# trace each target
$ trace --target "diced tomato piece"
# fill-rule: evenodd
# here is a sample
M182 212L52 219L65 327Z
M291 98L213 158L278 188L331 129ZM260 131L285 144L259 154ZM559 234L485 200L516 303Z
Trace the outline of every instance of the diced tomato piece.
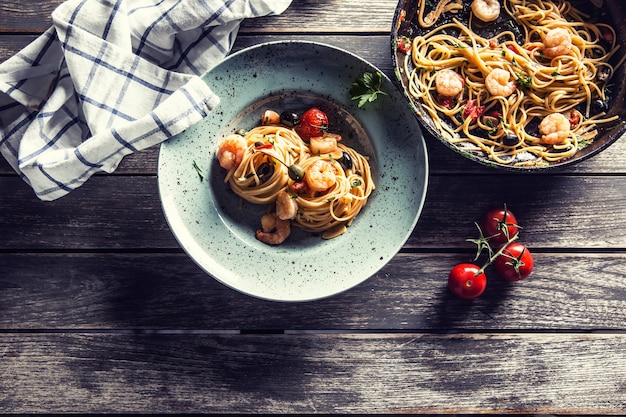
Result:
M463 112L463 118L465 119L469 117L471 118L472 122L476 121L484 112L486 106L477 106L477 102L475 99L467 102L465 105Z
M294 193L298 194L302 193L306 194L309 190L308 186L305 180L301 180L295 182L291 184L291 189Z
M455 97L445 96L446 95L437 94L437 102L443 107L447 109L451 109L454 105Z
M491 110L485 115L491 117L498 119L502 116L502 113L500 111L496 110Z
M401 37L397 39L397 47L401 52L406 53L410 51L411 49L411 41L408 37L404 36Z
M509 44L507 46L508 49L517 54L520 55L520 52L515 45Z
M574 111L570 111L569 120L571 129L572 128L574 128L580 122L580 118L579 113L578 113Z

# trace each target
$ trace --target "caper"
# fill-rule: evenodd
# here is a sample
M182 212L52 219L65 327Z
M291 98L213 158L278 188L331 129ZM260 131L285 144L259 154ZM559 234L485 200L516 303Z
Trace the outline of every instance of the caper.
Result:
M265 182L273 175L274 171L274 165L269 162L265 162L261 164L257 170L257 175L262 184L263 183Z
M504 146L514 146L518 144L519 142L519 138L516 134L510 133L506 135L505 135L502 142Z
M289 111L283 111L280 115L280 123L288 127L293 127L300 123L300 119L297 113Z
M337 160L346 171L352 169L353 165L352 159L350 155L346 152L342 152L342 157Z
M604 113L608 112L609 108L609 105L607 101L600 99L595 99L592 103L592 111L596 114L604 112Z
M297 164L294 164L288 167L288 174L290 178L294 181L299 181L303 179L305 174L304 170L301 166Z

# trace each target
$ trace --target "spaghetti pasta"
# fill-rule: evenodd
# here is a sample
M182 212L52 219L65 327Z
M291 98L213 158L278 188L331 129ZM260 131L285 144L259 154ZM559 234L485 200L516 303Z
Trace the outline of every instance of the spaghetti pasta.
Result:
M479 36L471 27L484 24L473 21L471 14L467 25L455 19L411 40L411 50L406 54L403 69L407 76L409 94L420 102L438 130L445 139L467 151L481 153L497 163L522 166L539 165L565 160L596 138L598 125L615 122L619 116L607 116L607 84L617 68L623 64L624 58L617 59L618 46L614 29L608 24L587 22L584 16L567 1L529 0L505 0L503 7L509 17L510 28L488 38ZM463 81L461 92L454 96L446 95L452 83L437 83L437 74L443 71L454 71ZM561 123L553 114L561 114L569 121L569 125ZM423 14L424 2L420 2L419 16ZM601 103L598 110L593 103Z
M294 128L279 124L268 124L255 127L247 132L240 132L225 138L220 144L217 154L221 166L227 170L224 181L228 183L233 192L246 201L256 204L267 205L273 212L270 230L257 231L257 238L269 244L280 244L288 235L276 240L271 230L281 226L283 231L289 228L286 222L307 232L322 233L322 238L331 238L343 233L361 211L375 187L367 157L339 142L325 153L313 153L309 142L302 139ZM239 152L242 158L234 164L221 162L229 159L222 155L235 155ZM327 134L331 141L342 140L338 134Z

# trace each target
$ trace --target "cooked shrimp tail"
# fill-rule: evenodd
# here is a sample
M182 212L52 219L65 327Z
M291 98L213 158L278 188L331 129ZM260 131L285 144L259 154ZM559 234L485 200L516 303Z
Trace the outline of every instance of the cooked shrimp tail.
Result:
M565 55L572 49L572 39L568 30L564 28L555 28L548 31L543 40L544 47L543 54L550 59L561 55Z
M261 220L262 228L256 231L255 235L258 240L269 245L280 245L287 239L290 234L290 224L289 220L283 220L278 217L276 213L271 213L263 216Z
M444 69L437 72L435 76L435 86L438 94L448 97L455 97L463 91L465 85L465 81L461 75L454 71L449 69Z
M497 0L474 0L471 5L471 9L473 14L479 19L484 22L489 22L493 21L497 19L500 13L500 2Z
M247 143L244 137L238 134L234 134L225 138L220 144L217 153L217 157L221 167L227 170L235 169L239 166L247 149Z
M337 150L337 143L341 140L341 136L337 134L324 132L324 135L310 138L309 142L311 150L313 154L326 154L331 153Z
M562 143L570 136L570 120L561 113L553 113L544 118L539 125L539 130L542 135L541 139L543 143L552 145Z
M332 164L328 161L319 159L305 169L305 180L310 190L318 192L323 192L336 184L336 171Z
M497 96L508 97L516 90L516 83L511 80L511 74L509 71L499 68L494 68L485 78L485 87L492 96Z
M290 220L295 218L297 214L298 210L298 204L295 197L291 195L284 190L282 190L277 194L276 203L276 215L282 220Z

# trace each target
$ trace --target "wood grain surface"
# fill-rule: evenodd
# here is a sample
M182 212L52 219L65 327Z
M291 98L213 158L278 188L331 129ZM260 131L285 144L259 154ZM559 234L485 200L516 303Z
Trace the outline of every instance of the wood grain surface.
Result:
M620 414L626 410L626 147L623 137L601 154L581 163L538 175L516 174L477 165L457 155L426 133L430 172L427 198L418 224L399 254L367 281L343 293L320 301L293 304L266 301L243 295L208 276L180 248L163 215L157 187L158 146L126 157L113 174L97 174L73 193L54 202L41 202L4 159L0 158L0 413L13 413L403 413ZM365 58L393 79L389 33L396 4L395 0L295 0L283 15L244 21L234 46L234 51L263 42L291 39L316 41L338 46ZM528 280L512 284L502 281L489 267L487 292L473 303L452 298L445 285L451 266L472 259L475 248L465 239L477 236L474 223L487 208L505 203L515 212L523 228L520 237L535 255L536 269ZM60 1L4 0L0 5L0 61L7 60L53 24L51 14Z

